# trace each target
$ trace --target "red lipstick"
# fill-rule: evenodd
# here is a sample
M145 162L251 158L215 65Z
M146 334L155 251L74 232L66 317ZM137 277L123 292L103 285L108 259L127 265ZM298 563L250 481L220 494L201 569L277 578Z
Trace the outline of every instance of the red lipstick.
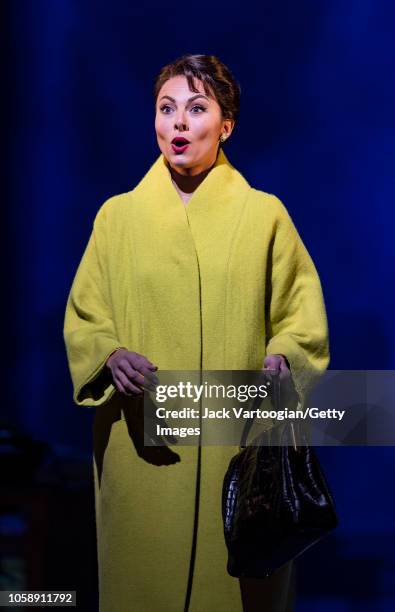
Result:
M175 137L172 141L172 147L174 152L179 154L185 152L188 147L190 143L188 140L182 137Z

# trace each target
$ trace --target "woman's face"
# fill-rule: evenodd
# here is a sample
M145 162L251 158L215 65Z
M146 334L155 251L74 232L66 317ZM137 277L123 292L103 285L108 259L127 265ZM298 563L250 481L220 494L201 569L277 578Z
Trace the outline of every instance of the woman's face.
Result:
M186 77L182 75L173 77L166 81L159 92L156 103L156 111L155 126L159 148L171 167L181 174L186 175L195 175L208 169L214 164L217 156L219 138L221 134L230 135L234 122L230 120L223 120L221 109L216 99L205 94L203 85L200 80L195 79L195 84L200 93L190 91ZM176 139L184 139L185 145Z

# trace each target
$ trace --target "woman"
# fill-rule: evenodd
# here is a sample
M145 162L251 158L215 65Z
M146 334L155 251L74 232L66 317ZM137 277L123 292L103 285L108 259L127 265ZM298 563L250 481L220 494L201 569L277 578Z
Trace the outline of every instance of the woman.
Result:
M94 428L94 464L99 570L100 604L101 612L183 612L233 612L261 610L268 612L291 610L290 580L291 562L267 580L238 580L227 575L227 553L224 540L221 511L222 481L230 460L238 449L231 446L144 447L142 394L157 370L255 370L273 367L294 384L301 403L310 384L328 365L327 323L320 282L314 266L284 206L275 196L253 189L227 159L220 146L231 136L239 110L239 87L228 69L215 56L185 56L162 69L155 84L156 135L161 154L140 183L131 191L108 200L98 211L89 241L73 283L67 303L64 334L77 405L97 407Z

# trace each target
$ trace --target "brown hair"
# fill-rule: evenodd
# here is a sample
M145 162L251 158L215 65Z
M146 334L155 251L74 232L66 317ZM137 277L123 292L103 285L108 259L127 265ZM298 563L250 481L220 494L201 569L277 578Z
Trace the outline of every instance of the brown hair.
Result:
M154 102L156 103L159 92L164 83L171 78L175 76L184 75L187 79L188 85L190 90L196 93L198 92L194 84L194 78L198 79L202 82L206 95L215 97L221 109L222 115L224 119L230 119L236 121L239 115L240 103L240 95L241 89L239 84L235 79L228 67L224 64L214 55L193 55L189 54L181 57L163 67L155 81L154 90Z

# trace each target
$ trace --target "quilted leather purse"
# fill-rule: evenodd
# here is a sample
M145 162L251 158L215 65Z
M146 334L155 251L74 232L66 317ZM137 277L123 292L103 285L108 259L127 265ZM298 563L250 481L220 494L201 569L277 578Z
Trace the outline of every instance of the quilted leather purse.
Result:
M239 453L232 458L224 479L222 495L222 511L225 539L228 551L227 572L234 577L265 578L288 561L297 557L336 527L338 522L333 500L317 457L312 447L308 446L305 435L299 431L299 440L303 440L303 445L296 446L294 423L288 421L282 429L277 427L265 432L253 440L257 445L244 446L253 420L248 419L242 434ZM276 445L271 445L275 436Z

